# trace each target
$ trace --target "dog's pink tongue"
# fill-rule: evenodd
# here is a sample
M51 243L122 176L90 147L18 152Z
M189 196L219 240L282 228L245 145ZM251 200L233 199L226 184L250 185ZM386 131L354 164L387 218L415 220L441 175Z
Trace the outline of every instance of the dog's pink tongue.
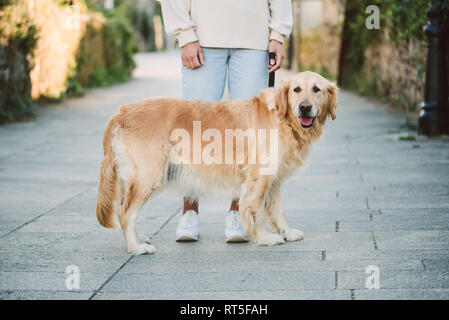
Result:
M301 117L300 120L303 125L308 126L312 124L313 118Z

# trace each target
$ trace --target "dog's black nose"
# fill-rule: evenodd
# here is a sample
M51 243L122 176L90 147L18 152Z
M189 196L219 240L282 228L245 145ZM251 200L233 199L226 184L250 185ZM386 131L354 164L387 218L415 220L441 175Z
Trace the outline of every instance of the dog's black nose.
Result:
M310 112L312 108L312 105L310 103L306 102L302 102L301 104L300 102L299 108L302 113Z

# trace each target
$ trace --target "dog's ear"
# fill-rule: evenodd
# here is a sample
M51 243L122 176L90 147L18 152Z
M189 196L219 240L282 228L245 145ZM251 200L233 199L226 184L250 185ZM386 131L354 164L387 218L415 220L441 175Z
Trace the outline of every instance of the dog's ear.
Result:
M276 97L276 106L278 110L278 115L281 117L285 117L288 107L288 96L290 84L289 81L283 81L281 85L277 90Z
M336 84L329 82L329 85L327 89L328 93L328 106L329 114L327 115L331 116L332 120L335 120L336 118L337 100L338 92L338 88L336 85Z

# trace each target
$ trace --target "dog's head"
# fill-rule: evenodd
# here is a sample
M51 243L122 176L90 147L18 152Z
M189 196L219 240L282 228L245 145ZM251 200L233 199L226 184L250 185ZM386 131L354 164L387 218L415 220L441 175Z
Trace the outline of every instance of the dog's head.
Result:
M301 130L308 130L314 127L322 126L329 115L334 120L336 119L337 97L338 90L337 86L318 74L310 71L306 71L298 74L292 78L284 82L277 91L276 96L276 106L280 117L285 118L294 126Z

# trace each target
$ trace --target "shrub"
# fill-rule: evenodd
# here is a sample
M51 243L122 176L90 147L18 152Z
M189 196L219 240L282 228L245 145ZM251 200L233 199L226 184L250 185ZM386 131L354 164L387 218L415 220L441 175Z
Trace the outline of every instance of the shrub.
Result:
M82 93L84 87L103 86L110 85L114 83L126 81L130 78L132 72L136 65L133 58L134 49L133 30L126 19L122 16L114 12L106 13L106 19L100 16L91 15L86 27L86 32L81 40L80 47L77 54L73 73L70 79L67 94L74 94Z
M35 27L31 22L25 8L9 5L2 1L0 16L0 123L7 121L25 119L33 114L33 105L31 97L31 86L30 71L32 68L32 53L36 45L37 40Z
M414 111L423 98L426 58L425 34L423 28L427 22L426 10L430 5L430 0L356 0L347 2L346 7L345 22L342 38L342 49L340 53L339 84L343 87L351 89L363 95L384 95L390 101L403 109ZM380 30L370 30L366 28L365 23L367 16L364 9L370 5L377 5L380 10Z
M33 100L58 101L68 94L82 93L85 87L109 85L116 82L128 80L135 66L133 55L135 51L134 32L129 17L125 16L122 10L115 10L111 12L96 11L88 7L85 0L0 0L0 122L22 119L31 116L33 112Z

